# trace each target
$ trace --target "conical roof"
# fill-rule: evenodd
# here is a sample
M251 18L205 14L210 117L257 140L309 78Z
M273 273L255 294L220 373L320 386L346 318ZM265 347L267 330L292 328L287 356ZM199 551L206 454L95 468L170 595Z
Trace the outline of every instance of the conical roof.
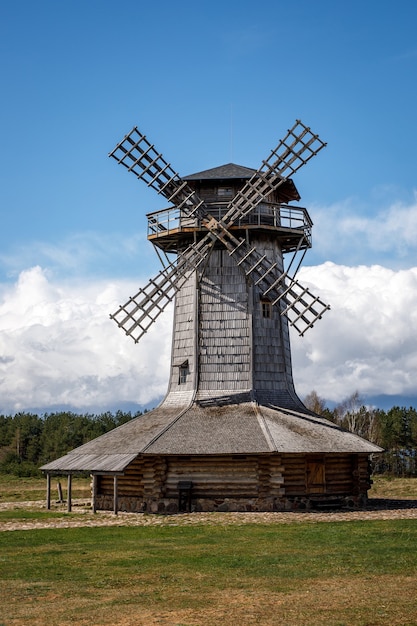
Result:
M45 465L41 469L47 472L74 472L79 471L102 472L121 472L139 455L212 455L284 453L298 454L325 453L362 453L369 454L382 451L379 447L311 412L259 405L255 402L245 402L234 404L207 406L194 402L188 407L161 406L140 416L72 451L63 457Z
M220 166L202 171L182 177L187 182L219 181L248 180L255 174L257 170L233 163L229 163ZM285 201L300 200L300 195L291 178L287 178L282 184L281 188Z
M257 170L232 163L228 163L214 168L209 169L182 177L185 181L196 180L215 180L220 179L224 180L231 179L250 179Z

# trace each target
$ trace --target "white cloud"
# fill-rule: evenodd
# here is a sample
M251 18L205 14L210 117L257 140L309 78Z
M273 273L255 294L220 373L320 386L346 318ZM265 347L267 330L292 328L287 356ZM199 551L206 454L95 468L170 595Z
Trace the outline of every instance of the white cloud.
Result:
M298 392L302 396L314 389L327 400L339 401L357 390L364 395L392 394L415 395L417 391L417 267L396 271L379 266L347 267L328 263L319 266L302 268L299 275L300 281L308 285L332 307L304 338L294 337L292 342L294 373Z
M166 312L136 346L108 317L139 286L133 281L58 282L38 266L22 272L16 284L0 286L0 413L8 413L34 407L44 408L69 405L82 410L113 407L123 403L154 404L163 396L167 388L171 345L171 312ZM294 335L292 339L294 376L298 393L302 397L314 389L328 401L340 401L357 390L363 395L391 394L415 395L417 376L417 268L396 271L379 266L346 267L328 262L319 266L302 268L298 278L333 307L302 339Z
M315 252L323 258L330 259L349 259L350 263L390 262L398 267L404 264L409 265L415 261L417 242L417 193L415 192L411 202L407 203L397 201L393 202L386 208L381 208L373 215L352 199L326 207L313 207L310 212L314 217L314 228L313 235ZM386 195L391 193L386 189ZM382 194L380 189L378 195Z
M137 284L126 281L77 284L73 283L58 285L52 282L40 267L35 267L21 273L16 285L3 287L0 292L0 412L12 412L30 407L46 407L66 404L77 408L114 406L115 402L128 402L146 404L162 396L166 390L170 347L171 319L169 313L161 321L156 332L153 328L140 344L134 345L109 318L109 314L137 290Z

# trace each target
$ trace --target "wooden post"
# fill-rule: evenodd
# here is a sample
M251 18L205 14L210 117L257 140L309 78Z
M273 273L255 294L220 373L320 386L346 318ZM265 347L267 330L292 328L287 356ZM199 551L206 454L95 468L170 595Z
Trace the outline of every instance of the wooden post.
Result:
M47 477L46 497L46 506L47 510L50 510L51 508L51 475L48 473L47 472L46 479Z
M114 500L113 505L114 503L113 511L114 509L114 514L117 515L118 513L118 479L117 475L114 475Z
M70 512L71 512L72 508L72 492L71 494L72 488L72 475L70 474L68 474L68 480L67 499L67 511Z
M64 502L63 497L63 495L61 483L59 480L57 483L58 499L58 503L62 503Z
M92 476L92 512L95 513L97 512L97 482L98 482L96 473L95 475L94 473Z

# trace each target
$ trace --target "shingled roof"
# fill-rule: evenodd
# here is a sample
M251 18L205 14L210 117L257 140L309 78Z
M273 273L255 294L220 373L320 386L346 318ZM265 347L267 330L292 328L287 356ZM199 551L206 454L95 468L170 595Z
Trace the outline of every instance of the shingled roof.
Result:
M221 406L203 407L196 403L187 408L161 406L75 449L63 457L45 465L41 469L46 472L72 472L81 471L114 473L121 472L139 455L198 455L287 453L369 453L381 452L381 448L310 412L293 411L271 406L261 406L254 402Z
M186 182L196 183L206 181L218 181L249 180L255 174L257 170L236 164L232 163L228 163L220 166L202 171L182 177ZM285 201L289 201L294 200L298 201L301 197L292 179L288 178L283 183L281 189Z
M196 180L216 180L223 179L221 180L232 179L250 179L257 170L232 163L228 163L214 168L209 169L182 177L185 181Z

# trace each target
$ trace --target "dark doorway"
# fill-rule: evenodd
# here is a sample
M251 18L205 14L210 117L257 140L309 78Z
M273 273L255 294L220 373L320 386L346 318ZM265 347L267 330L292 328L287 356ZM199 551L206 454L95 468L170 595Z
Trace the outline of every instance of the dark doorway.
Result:
M181 513L191 512L191 494L193 485L192 481L178 481L179 498L178 509Z

